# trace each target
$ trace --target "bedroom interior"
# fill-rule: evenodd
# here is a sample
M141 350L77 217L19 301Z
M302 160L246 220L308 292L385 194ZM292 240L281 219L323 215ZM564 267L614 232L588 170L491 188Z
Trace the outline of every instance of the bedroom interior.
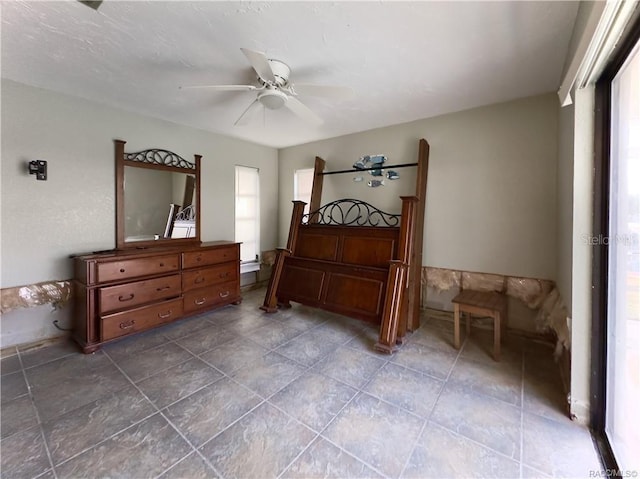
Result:
M145 476L158 477L568 477L598 473L615 462L594 427L592 343L591 245L581 239L592 230L592 185L595 82L622 35L637 21L636 2L375 3L273 2L106 2L2 2L2 240L1 244L2 470L9 477ZM258 260L242 263L238 236L236 166L249 167L259 174ZM296 173L314 170L310 197L297 198ZM365 154L386 157L380 168L355 166ZM374 34L375 27L392 25L397 45ZM37 181L29 167L46 160L44 181ZM478 22L497 25L493 37ZM475 45L461 30L479 35Z

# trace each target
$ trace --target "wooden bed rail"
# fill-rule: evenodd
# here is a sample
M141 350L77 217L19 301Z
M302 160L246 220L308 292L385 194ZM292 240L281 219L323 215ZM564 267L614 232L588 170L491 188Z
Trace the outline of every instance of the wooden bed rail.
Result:
M406 332L408 309L408 295L406 294L408 286L408 272L411 260L415 230L415 213L419 199L414 196L401 197L402 207L398 254L398 260L391 260L387 282L383 315L381 320L379 340L375 345L376 350L389 354L393 352L399 339L400 343Z
M270 279L268 284L267 291L264 302L260 309L268 313L274 313L278 311L277 298L277 290L284 265L285 256L290 256L294 250L297 242L298 234L304 212L305 202L297 200L293 202L293 209L286 248L277 248L277 252Z
M285 258L292 255L291 249L277 248L276 256L266 293L264 302L260 309L268 313L274 313L278 311L277 296L277 290L283 270Z

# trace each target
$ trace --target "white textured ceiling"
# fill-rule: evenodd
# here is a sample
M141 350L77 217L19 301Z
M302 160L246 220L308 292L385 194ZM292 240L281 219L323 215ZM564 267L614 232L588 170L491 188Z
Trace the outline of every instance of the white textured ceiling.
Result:
M579 2L251 2L131 1L105 0L97 12L76 1L46 2L0 1L2 24L2 77L182 124L276 147L289 146L527 96L557 90ZM287 110L268 111L249 126L237 127L232 124L255 98L255 92L216 92L204 90L178 90L179 85L212 84L246 84L256 77L239 47L261 51L290 65L292 81L348 86L356 90L354 99L339 101L299 96L302 101L326 121L319 127L304 123Z

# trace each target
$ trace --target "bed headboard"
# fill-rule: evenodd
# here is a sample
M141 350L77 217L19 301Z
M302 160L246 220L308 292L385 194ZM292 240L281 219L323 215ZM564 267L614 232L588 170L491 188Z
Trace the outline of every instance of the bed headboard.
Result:
M349 199L342 199L331 202L310 213L303 215L302 220L302 224L321 224L326 225L349 226L392 227L398 227L400 223L401 215L388 213L378 209L369 203L360 200L348 198Z
M352 173L357 170L344 170L324 172L324 160L316 157L311 202L312 213L304 214L305 202L294 201L286 248L279 248L263 304L260 309L272 314L280 308L290 307L290 301L297 302L380 324L380 334L375 349L389 354L395 350L397 342L402 342L408 330L415 330L419 325L419 298L423 232L429 145L424 139L419 141L418 163L393 165L397 167L417 167L416 196L401 196L401 214L386 213L361 200L349 199L338 200L319 207L322 190L322 177L326 174Z

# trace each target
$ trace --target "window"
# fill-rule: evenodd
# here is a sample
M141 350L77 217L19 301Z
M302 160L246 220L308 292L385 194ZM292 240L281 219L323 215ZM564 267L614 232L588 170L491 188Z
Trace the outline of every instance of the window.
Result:
M297 200L303 201L308 204L305 207L304 212L306 215L309 211L314 175L314 171L313 167L308 169L300 169L295 171L294 178L294 199Z
M639 42L611 83L610 153L608 259L608 318L606 423L605 429L620 468L631 471L640 469L640 412L637 406L640 396L640 265L640 54Z
M259 201L259 170L255 168L240 166L236 166L235 171L235 240L241 243L241 262L256 262L259 258L260 234Z
M592 425L605 468L623 475L640 469L640 413L637 406L640 395L640 270L640 127L640 19L638 19L618 46L609 64L596 84L596 145L594 213L593 283L592 380Z

